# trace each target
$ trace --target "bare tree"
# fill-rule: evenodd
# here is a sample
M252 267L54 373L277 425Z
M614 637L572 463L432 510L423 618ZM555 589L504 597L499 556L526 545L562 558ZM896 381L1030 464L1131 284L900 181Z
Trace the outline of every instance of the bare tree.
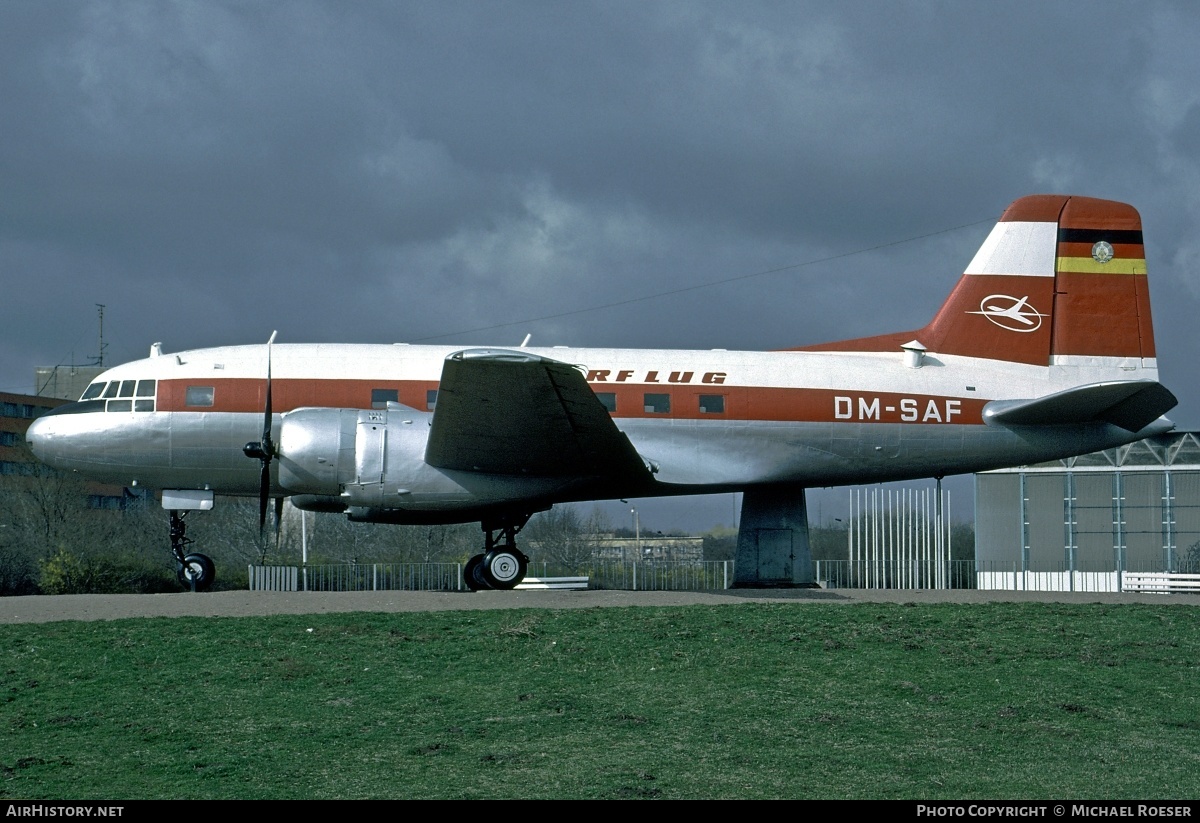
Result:
M588 563L592 558L595 551L597 537L606 526L603 516L595 509L589 518L582 517L578 506L560 505L534 516L523 531L525 549L533 561L547 563L553 566L569 570Z
M170 586L174 575L158 552L165 544L165 524L159 532L144 500L127 495L122 498L89 493L89 487L73 473L55 471L26 455L28 459L10 464L21 467L18 473L0 478L0 574L0 593L161 591ZM88 497L116 504L112 507L91 508Z

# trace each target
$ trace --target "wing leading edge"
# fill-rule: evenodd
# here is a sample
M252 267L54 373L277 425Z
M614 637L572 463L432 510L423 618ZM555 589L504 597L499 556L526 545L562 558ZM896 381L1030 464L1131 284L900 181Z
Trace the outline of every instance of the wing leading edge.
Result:
M646 464L610 417L578 369L569 364L524 352L498 349L469 349L450 355L444 364L424 460L436 468L494 474L551 477L610 477L649 478Z

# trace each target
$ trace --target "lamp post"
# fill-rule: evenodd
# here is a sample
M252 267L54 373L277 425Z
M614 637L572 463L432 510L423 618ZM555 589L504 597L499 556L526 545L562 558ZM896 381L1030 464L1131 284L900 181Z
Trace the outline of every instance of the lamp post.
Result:
M633 519L635 530L635 549L637 558L641 560L640 525L640 521L638 512L636 507L631 507L631 512Z

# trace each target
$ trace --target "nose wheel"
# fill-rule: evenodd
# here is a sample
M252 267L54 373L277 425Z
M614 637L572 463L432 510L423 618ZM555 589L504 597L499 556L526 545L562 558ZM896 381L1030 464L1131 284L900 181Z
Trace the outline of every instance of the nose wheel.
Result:
M188 553L185 548L195 541L186 536L186 523L184 519L186 511L170 510L170 549L176 561L177 579L182 586L194 592L209 590L215 579L215 567L212 560L206 555L198 553Z
M194 591L203 591L210 588L215 578L215 568L211 559L204 554L195 553L186 555L183 561L178 567L177 576L181 585Z

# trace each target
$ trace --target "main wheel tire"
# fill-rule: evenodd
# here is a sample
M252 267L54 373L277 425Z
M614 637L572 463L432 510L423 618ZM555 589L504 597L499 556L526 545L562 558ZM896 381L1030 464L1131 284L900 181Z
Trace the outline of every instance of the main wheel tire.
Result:
M470 591L477 591L492 588L482 573L484 558L482 554L471 556L464 567L463 574L464 582Z
M524 579L528 566L528 558L515 548L499 548L488 552L483 556L482 574L493 589L512 589Z
M177 576L180 584L186 588L201 591L209 590L215 579L215 567L211 559L203 554L196 553L185 556L184 561L178 568Z

